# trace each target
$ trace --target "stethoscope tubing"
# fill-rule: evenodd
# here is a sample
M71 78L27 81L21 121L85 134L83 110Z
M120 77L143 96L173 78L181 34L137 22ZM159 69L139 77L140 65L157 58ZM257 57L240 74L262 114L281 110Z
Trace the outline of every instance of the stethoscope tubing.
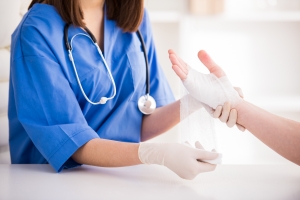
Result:
M78 84L83 95L88 102L93 105L105 104L108 100L110 100L114 98L116 94L116 85L114 79L106 61L101 50L98 45L96 39L89 29L87 28L83 29L87 32L87 34L81 33L74 35L71 39L70 43L69 44L68 36L68 32L69 26L72 24L66 24L64 28L64 40L68 53L69 58L72 64ZM84 36L90 39L96 47L98 52L99 53L104 64L109 74L109 76L113 85L113 95L110 97L101 97L101 98L99 102L94 102L89 99L84 91L83 87L82 87L75 63L72 52L73 50L72 46L74 38L78 36L80 36L78 35ZM150 96L150 80L149 65L148 60L147 53L144 40L139 30L137 30L137 34L142 45L144 57L145 58L146 70L146 94L140 97L138 101L138 107L143 114L149 114L153 113L156 107L156 103L154 98ZM151 107L147 107L147 105L149 106Z
M144 58L145 58L146 70L146 95L149 96L150 94L150 84L149 75L150 77L149 71L149 67L147 55L145 44L144 40L139 30L137 30L137 34L141 42L143 50Z
M69 58L72 64L75 74L75 75L81 91L87 101L93 105L105 104L107 100L110 100L114 98L116 94L116 87L115 82L111 73L111 70L109 70L106 60L105 60L102 52L97 43L94 43L94 41L89 35L82 33L78 33L72 37L70 43L69 42L70 49L68 50L69 56ZM80 36L78 35L84 36L88 38L93 42L96 47L98 52L100 55L109 74L113 87L113 95L110 97L102 97L99 102L94 102L89 99L84 91L84 90L81 83L77 70L74 59L72 53L73 49L72 47L73 41L75 37Z

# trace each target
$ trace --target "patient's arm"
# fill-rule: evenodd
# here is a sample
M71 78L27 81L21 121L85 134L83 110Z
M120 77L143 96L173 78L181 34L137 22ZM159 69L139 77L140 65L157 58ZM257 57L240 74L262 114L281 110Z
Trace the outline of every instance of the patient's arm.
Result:
M236 108L238 115L238 120L237 122L245 127L254 135L264 143L282 156L291 161L299 165L300 165L300 123L295 121L283 118L270 113L246 101L242 101Z
M235 107L237 111L238 115L237 123L243 126L264 143L278 153L287 159L299 165L300 165L300 123L295 121L283 118L270 113L242 99ZM173 65L172 67L175 72L182 80L186 79L189 71L189 68L184 61L183 61L176 55L174 51L170 50L169 55L171 61ZM225 76L224 72L209 56L205 51L200 51L198 54L200 61L208 68L211 73L215 74L218 78Z

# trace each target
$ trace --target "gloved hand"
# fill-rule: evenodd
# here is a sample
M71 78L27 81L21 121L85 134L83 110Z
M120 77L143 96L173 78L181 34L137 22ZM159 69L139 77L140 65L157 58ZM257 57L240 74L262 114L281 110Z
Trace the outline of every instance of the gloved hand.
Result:
M176 143L140 143L138 154L140 161L145 164L156 164L165 166L174 172L180 177L184 179L188 179L190 180L196 177L199 173L213 171L216 167L216 165L206 163L207 161L217 159L219 154L215 152L211 152L200 149L194 148L188 145ZM206 160L206 162L201 162L202 160Z
M245 131L245 128L237 123L237 112L235 109L231 109L230 103L226 102L223 106L219 106L215 109L213 109L209 106L199 101L189 94L188 94L183 97L182 96L181 102L185 103L184 104L189 106L189 114L191 114L197 110L201 109L203 106L209 114L213 117L215 118L219 118L220 121L227 124L227 126L231 128L231 126L232 128L235 124L241 132ZM243 94L241 89L236 87L234 89L238 92L241 98L243 98Z
M235 109L231 109L230 103L228 102L227 102L222 106L218 106L214 111L212 115L215 118L219 118L220 121L227 124L228 127L230 128L236 125L239 130L243 132L246 130L245 127L241 126L242 125L237 124L237 116L238 118L237 112ZM244 98L243 92L242 92L241 88L237 87L234 87L234 88L238 93L241 98Z
M222 154L219 153L218 157L216 159L210 160L197 160L199 161L208 163L213 164L222 164ZM195 145L196 148L205 150L203 146L202 146L198 140L197 142L196 140ZM212 150L212 152L217 152L214 150ZM189 144L191 146L188 142L185 143Z

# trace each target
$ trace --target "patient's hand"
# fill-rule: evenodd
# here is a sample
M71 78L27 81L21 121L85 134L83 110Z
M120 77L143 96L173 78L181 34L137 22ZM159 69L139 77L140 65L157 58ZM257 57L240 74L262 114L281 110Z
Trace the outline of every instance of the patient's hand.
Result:
M172 64L172 67L175 72L179 77L181 80L185 80L187 77L190 67L178 56L176 54L173 50L170 50L168 51L170 60ZM225 72L216 64L204 50L202 50L198 52L198 57L201 62L206 66L208 70L218 78L225 76L226 76Z
M226 123L228 127L232 127L236 124L237 118L237 112L235 109L231 109L231 106L229 102L226 102L225 104L217 106L214 111L213 116L215 118L219 118L221 122L226 122ZM173 50L168 50L170 60L172 64L172 68L182 81L186 80L188 76L188 74L191 69ZM218 78L224 77L224 79L226 75L225 73L210 57L204 50L202 50L198 52L198 57L201 62L207 67L211 74L213 74ZM243 94L241 89L236 87L234 87L240 97L243 98ZM245 128L237 124L237 127L242 131L246 130L245 129Z

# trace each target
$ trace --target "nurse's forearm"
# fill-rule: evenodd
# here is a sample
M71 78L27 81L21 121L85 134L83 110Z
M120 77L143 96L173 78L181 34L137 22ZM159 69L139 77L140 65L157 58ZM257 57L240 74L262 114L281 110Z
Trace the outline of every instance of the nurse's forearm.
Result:
M155 112L150 115L145 115L143 118L142 128L141 135L141 140L144 141L148 140L163 133L167 131L176 125L180 122L180 100L178 100L170 104L156 109Z
M142 164L138 157L138 152L139 144L133 143L118 142L116 141L100 139L97 138L89 141L75 152L72 157L75 161L81 164L84 164L105 167L114 167L129 166L133 165Z
M278 153L287 159L299 165L300 165L300 123L295 121L283 118L270 113L248 102L242 101L236 108L238 112L238 120L237 122L243 126L264 143Z

